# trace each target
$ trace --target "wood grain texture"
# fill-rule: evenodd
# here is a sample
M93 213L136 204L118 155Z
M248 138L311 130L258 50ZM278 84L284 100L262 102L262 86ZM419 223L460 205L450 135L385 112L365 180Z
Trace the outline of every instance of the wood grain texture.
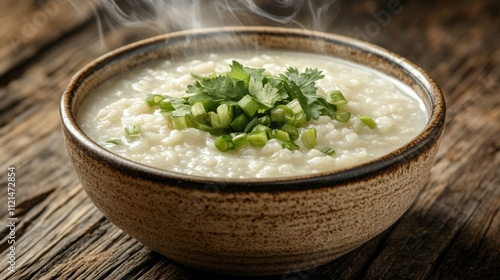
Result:
M94 0L85 1L57 0L38 1L34 0L21 1L5 0L0 3L0 13L2 17L2 27L0 30L0 77L15 68L20 66L28 60L34 57L45 48L76 28L82 23L89 19L98 6L98 2Z
M329 31L367 40L409 58L431 74L444 91L448 107L446 132L428 182L409 211L392 227L354 251L324 266L264 279L500 279L500 124L500 94L498 86L500 75L500 3L496 1L401 1L397 13L391 13L387 5L395 1L343 1L338 15L329 27ZM0 149L0 279L228 279L232 278L192 270L177 264L150 250L126 235L105 219L89 200L78 181L64 149L58 112L59 98L70 77L80 68L106 51L100 43L90 6L75 14L72 6L63 0L33 1L19 1L8 0L0 2L0 15L2 26L0 30ZM17 191L16 196L16 272L12 274L7 269L8 237L6 188L8 166L16 166ZM106 47L110 49L149 36L154 33L122 28L105 31ZM22 35L26 40L13 49L12 34ZM38 17L37 33L26 33L33 20Z

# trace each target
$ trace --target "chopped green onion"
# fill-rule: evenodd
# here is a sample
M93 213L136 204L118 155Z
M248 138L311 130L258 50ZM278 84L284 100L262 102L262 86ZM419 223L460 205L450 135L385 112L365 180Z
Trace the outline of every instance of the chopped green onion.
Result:
M253 146L260 147L261 147L265 146L268 140L268 139L267 135L265 131L252 131L252 132L248 134L247 139L249 144Z
M168 110L166 111L171 111L175 110L175 108L170 100L170 99L164 97L164 96L156 94L149 94L146 99L147 104L152 107L157 106L161 109Z
M219 117L219 121L222 128L229 128L230 124L231 124L232 120L231 112L229 110L229 106L226 104L221 104L221 105L217 107L217 114Z
M259 124L259 119L256 117L250 121L245 128L243 132L246 133L247 133L251 132L256 125Z
M329 147L326 147L320 150L321 152L331 156L334 154L335 154L335 150Z
M250 117L252 117L256 114L258 109L259 109L259 104L253 97L249 95L245 95L243 98L238 101L238 104L245 113L246 114Z
M358 116L359 119L367 126L371 129L373 129L377 127L377 125L376 123L371 117L367 116Z
M301 127L305 124L306 120L306 115L303 111L294 115L293 120L290 124L296 127Z
M223 127L220 121L219 115L215 112L211 112L213 111L209 112L208 111L208 115L209 123L210 123L212 127L217 128L223 128Z
M231 136L226 134L227 135L222 135L217 138L215 142L215 146L222 152L233 150L235 147Z
M173 129L182 130L188 127L185 116L172 116L172 115L167 117L167 121L168 123Z
M293 151L294 150L299 150L300 148L297 144L292 141L287 141L282 143L282 148L285 148Z
M329 93L329 101L330 103L335 105L338 106L342 105L347 104L347 101L340 90L334 90Z
M242 147L248 144L247 135L246 133L240 133L233 137L232 140L234 144L234 148L237 149Z
M335 119L340 122L347 122L350 118L351 115L350 112L337 112L335 115Z
M284 114L283 121L285 124L289 124L294 126L296 127L300 127L304 125L306 121L306 115L297 99L294 99L285 106L285 107L289 109L290 110L284 109Z
M272 129L266 126L261 124L257 124L252 130L252 132L260 131L264 131L266 134L268 139L270 139L272 135Z
M315 128L311 128L301 134L301 139L305 147L309 148L310 149L314 148L317 145L316 130Z
M275 138L283 142L290 141L290 137L288 133L282 130L276 129L274 131L273 129L274 138Z
M246 114L241 114L233 120L230 125L230 126L234 132L243 132L250 121Z
M185 116L187 127L190 127L200 129L200 130L208 132L213 135L214 135L218 136L229 133L225 130L220 128L215 128L207 124L202 120L197 119L195 118L190 114L189 114Z
M279 106L278 107L271 110L270 115L270 120L275 123L279 125L283 124L284 121L285 109Z
M297 99L293 99L295 100L290 101L286 106L292 110L293 115L303 112L303 110L298 100Z
M130 139L134 139L140 136L142 132L142 126L139 124L135 124L135 125L128 127L125 128L125 136Z
M270 117L269 115L265 115L265 116L259 118L259 123L265 126L270 126L271 122Z
M113 140L109 140L104 143L108 143L107 144L119 145L123 144L121 140L117 139L111 139Z
M251 130L254 131L266 131L270 129L270 128L264 125L259 123L260 124L258 124Z
M196 102L191 108L191 114L196 118L198 117L206 114L206 110L203 103L201 102Z
M162 100L164 98L161 95L149 94L146 99L147 104L152 107L156 105L157 103L158 102Z
M291 140L293 141L298 139L299 137L299 132L297 128L297 127L287 124L286 124L280 129L288 133Z
M231 111L234 118L235 117L236 117L242 114L244 114L244 112L242 108L236 103L232 104L229 104L230 113Z
M164 99L161 100L157 102L157 104L159 107L159 108L164 110L171 111L175 110L175 107L174 107L169 99L164 98Z

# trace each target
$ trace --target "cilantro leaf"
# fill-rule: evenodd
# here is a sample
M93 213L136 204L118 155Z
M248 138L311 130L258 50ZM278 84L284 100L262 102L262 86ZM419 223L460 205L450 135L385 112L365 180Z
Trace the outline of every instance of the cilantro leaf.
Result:
M203 93L198 93L190 96L189 96L188 100L189 104L194 104L198 102L209 102L213 103L218 104L222 103L224 100L223 98L214 98L213 96Z
M243 70L258 81L260 81L264 82L264 79L267 77L265 76L264 75L265 69L259 68L257 68L243 67Z
M231 67L230 65L231 71L229 74L229 75L232 79L244 81L246 87L248 88L249 84L250 76L250 74L244 70L243 65L238 62L233 60L232 63Z
M265 109L271 109L277 101L281 100L280 94L278 93L278 89L273 86L273 85L268 83L264 84L260 81L256 80L252 75L249 82L249 93L260 103L266 107Z
M322 113L322 115L328 116L332 118L336 116L337 112L337 106L333 104L330 103L324 99L320 97L316 99L318 103L320 103L323 108L321 111Z
M266 77L267 83L265 84L269 84L271 85L277 89L281 100L286 101L284 100L291 101L291 100L287 90L284 86L284 81L281 79L280 78L268 77L267 79Z
M231 79L233 78L227 75L225 76L220 76L205 78L201 81L196 81L194 85L189 85L187 88L186 93L195 95L202 94L208 100L216 99L217 100L224 100L228 99L230 100L237 101L243 97L248 91L245 86L244 81ZM190 95L189 101L190 103L194 102Z
M297 99L303 110L306 115L306 120L315 119L313 120L318 120L321 113L324 108L320 102L319 102L315 96L308 96L304 94L299 86L293 81L289 80L283 84L292 99Z
M248 88L249 87L250 77L252 77L258 81L263 81L264 77L263 73L266 69L257 68L245 67L244 68L242 64L238 62L233 60L231 65L230 66L231 70L229 74L230 77L235 80L239 80L244 82L246 87Z
M174 110L160 110L161 113L165 116L184 116L191 113L191 106L187 104L180 104L174 108L176 109Z
M304 111L307 120L313 119L317 120L320 115L327 115L333 117L336 113L336 107L328 102L320 96L317 95L317 89L315 83L318 80L322 79L324 76L320 70L316 69L307 68L304 72L300 73L297 68L288 68L285 74L281 74L280 76L283 81L283 85L292 99L297 99Z
M303 73L299 73L298 69L294 68L288 68L284 75L280 75L285 77L294 82L303 90L305 94L310 95L316 95L316 89L315 82L320 79L325 78L321 71L317 69L306 68Z

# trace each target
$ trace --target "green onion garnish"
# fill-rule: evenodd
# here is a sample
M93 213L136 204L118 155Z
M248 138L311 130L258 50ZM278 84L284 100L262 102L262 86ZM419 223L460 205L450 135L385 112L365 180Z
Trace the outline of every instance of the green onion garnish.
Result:
M350 112L337 112L335 116L335 119L340 122L347 122L350 118Z
M247 115L250 117L254 117L257 112L259 108L259 104L258 103L253 97L249 95L245 95L242 99L238 101L238 104L245 113Z
M215 146L222 152L233 150L235 146L231 136L229 135L222 135L217 138L215 142Z
M203 103L202 102L198 102L194 104L193 105L191 108L191 114L196 118L202 116L203 116L207 113Z
M373 129L377 127L377 125L376 123L371 117L367 116L358 116L359 119L367 126L371 129Z
M320 150L321 152L331 156L331 155L335 154L335 150L329 147L326 147Z
M275 138L283 142L285 142L290 141L290 137L289 134L285 131L277 129L276 128L273 132L274 138Z
M311 128L301 134L301 139L305 147L309 148L310 149L314 148L317 144L316 134L316 130L315 128Z
M288 133L291 140L293 141L298 139L299 137L299 133L298 128L288 124L286 124L282 126L281 130L282 130Z
M329 102L337 106L347 104L347 101L344 96L340 90L334 90L329 93Z
M300 129L310 120L318 120L320 116L327 116L343 123L350 119L350 113L337 111L340 106L348 103L340 90L334 90L328 93L326 99L317 94L316 82L324 77L319 69L306 68L302 73L295 68L289 68L282 74L275 76L265 74L265 69L245 67L237 61L233 61L228 73L203 77L191 74L197 81L187 87L187 98L176 98L165 95L149 94L146 98L146 103L153 108L157 109L165 116L167 125L173 129L196 128L210 133L218 137L215 142L216 147L221 151L228 151L242 147L248 144L258 147L264 146L269 140L282 142L283 148L295 150L300 148L294 141L300 138L305 147L311 149L317 145L317 137L315 128L307 129L301 136ZM141 135L142 131L140 124L126 129L126 137L133 139ZM360 116L361 120L372 129L376 125L371 118ZM334 153L333 149L323 151L328 154Z
M293 151L294 150L299 150L300 148L297 144L292 141L287 141L282 143L282 148L284 148L285 150L285 148Z
M244 131L250 121L248 116L245 114L241 114L233 120L230 125L233 131L240 132Z
M108 143L107 144L119 145L123 144L121 140L117 139L111 139L113 140L109 140L104 143Z
M142 133L142 127L140 124L136 124L134 125L129 127L125 127L124 129L125 133L125 136L130 139L135 139L141 135Z
M250 145L258 147L262 147L265 146L268 140L268 139L267 135L265 131L254 131L250 133L249 133L247 137L247 140Z
M238 134L233 137L232 140L234 144L234 148L237 149L242 147L248 144L247 134L245 133L240 133L242 134Z
M164 99L158 102L157 103L157 104L159 108L167 111L171 111L175 110L175 108L169 99Z
M186 118L185 116L175 116L171 115L173 116L167 116L167 121L173 129L180 130L182 130L188 127L187 123Z
M217 107L217 115L219 116L219 120L221 127L225 129L229 127L232 122L232 115L227 104L222 104Z
M161 109L168 110L166 111L171 111L175 110L175 108L172 103L170 99L158 94L149 94L146 99L147 104L153 107L153 106L157 106Z

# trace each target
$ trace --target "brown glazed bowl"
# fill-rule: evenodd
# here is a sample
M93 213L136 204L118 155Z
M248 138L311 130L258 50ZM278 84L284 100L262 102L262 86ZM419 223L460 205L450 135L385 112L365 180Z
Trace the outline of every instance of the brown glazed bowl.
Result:
M197 269L234 275L268 275L302 270L327 263L362 245L395 223L408 209L425 183L433 163L444 127L445 107L443 95L434 81L422 70L402 57L370 44L340 36L296 29L263 27L227 27L177 32L151 38L115 50L93 61L74 76L62 97L60 109L66 148L82 185L95 206L116 226L148 247L181 264ZM413 88L426 106L429 119L428 123L418 136L409 143L391 153L370 162L339 171L312 175L265 179L226 179L187 175L146 166L113 154L92 141L80 128L75 120L80 104L95 87L106 80L133 67L157 60L163 60L203 52L218 52L242 49L260 50L265 49L289 50L314 53L341 58L371 67L398 79Z

